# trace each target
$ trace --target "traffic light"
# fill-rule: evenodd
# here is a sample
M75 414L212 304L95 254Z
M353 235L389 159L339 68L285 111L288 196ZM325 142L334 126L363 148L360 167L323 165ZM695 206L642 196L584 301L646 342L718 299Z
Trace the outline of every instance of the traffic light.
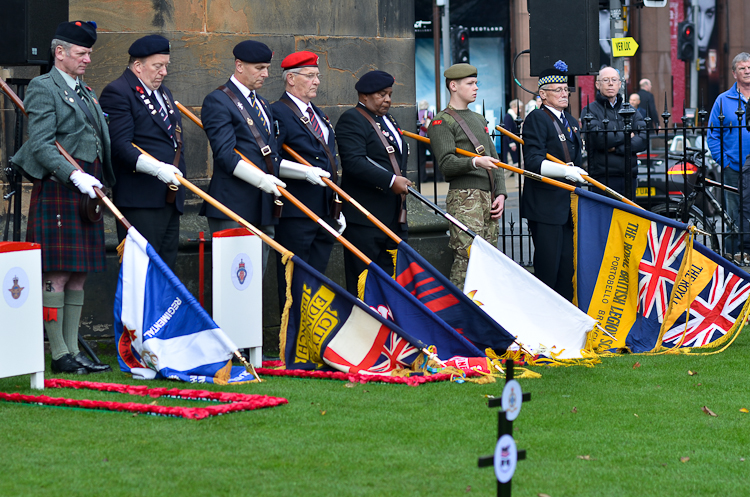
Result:
M688 21L683 21L678 24L677 54L679 59L690 63L693 59L694 54L695 32L695 27L693 23Z
M462 26L458 26L452 29L453 44L453 63L470 63L469 50L469 30Z

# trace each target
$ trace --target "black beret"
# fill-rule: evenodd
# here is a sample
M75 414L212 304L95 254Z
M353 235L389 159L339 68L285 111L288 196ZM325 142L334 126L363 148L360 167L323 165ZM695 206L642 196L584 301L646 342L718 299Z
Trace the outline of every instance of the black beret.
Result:
M78 20L79 21L64 22L60 23L56 30L54 38L79 46L87 48L91 48L97 40L96 27L96 23L92 21L87 22Z
M392 87L395 81L393 76L386 72L378 70L374 70L363 75L355 85L355 89L360 93L365 94L371 94L379 91L385 88Z
M273 53L266 44L252 40L246 40L236 45L233 50L233 54L235 58L247 63L270 63L273 56Z
M169 40L162 36L154 34L140 38L131 45L128 51L129 55L136 58L142 58L157 54L170 54L170 45Z

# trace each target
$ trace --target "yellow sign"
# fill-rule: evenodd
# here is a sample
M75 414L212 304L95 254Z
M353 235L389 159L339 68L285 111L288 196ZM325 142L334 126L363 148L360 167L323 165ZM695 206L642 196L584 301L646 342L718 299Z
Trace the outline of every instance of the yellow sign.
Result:
M625 37L621 38L612 38L612 44L613 56L615 57L634 56L639 46L635 40L631 37Z

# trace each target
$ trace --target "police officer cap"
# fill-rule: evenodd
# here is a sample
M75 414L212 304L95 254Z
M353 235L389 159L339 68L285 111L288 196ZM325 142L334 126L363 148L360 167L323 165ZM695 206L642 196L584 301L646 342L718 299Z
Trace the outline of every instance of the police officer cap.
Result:
M129 55L136 58L142 58L157 54L170 54L170 45L169 40L162 36L154 34L143 37L135 41L130 47L128 51Z
M233 50L233 54L235 58L247 63L270 63L273 56L273 53L267 45L261 42L250 40L246 40L236 45Z
M302 67L318 67L319 56L309 51L301 51L290 54L281 61L281 68L285 70Z
M457 79L462 79L468 77L476 77L478 73L477 68L469 64L463 63L455 64L444 71L444 75L446 79L452 80Z
M546 84L559 83L563 83L567 84L568 68L567 64L563 60L558 60L553 67L543 70L540 74L538 85L540 87Z
M363 75L355 85L355 89L360 93L365 94L371 94L392 86L396 80L393 76L386 72L378 70L374 70Z
M60 23L56 30L54 38L86 48L91 48L97 40L96 30L97 26L95 22L91 21L87 22L78 20L79 21L64 22Z

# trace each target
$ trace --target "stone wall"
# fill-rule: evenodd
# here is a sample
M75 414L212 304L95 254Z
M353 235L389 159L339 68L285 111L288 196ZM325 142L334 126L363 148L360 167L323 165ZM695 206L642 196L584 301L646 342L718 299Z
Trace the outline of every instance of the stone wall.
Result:
M289 53L299 50L310 50L320 55L321 86L316 102L335 123L342 112L357 102L354 84L363 74L374 69L385 70L395 76L392 113L405 129L414 131L416 119L414 76L414 6L411 0L354 0L320 1L280 0L273 2L248 0L70 0L69 19L95 20L98 25L98 39L84 80L98 93L125 69L128 60L127 49L134 40L147 34L158 33L168 38L172 45L169 73L165 81L176 99L199 115L203 97L228 79L234 68L232 49L241 40L254 39L266 43L275 53L269 77L260 93L272 102L283 92L280 62ZM112 336L112 302L117 280L118 266L114 250L117 243L113 218L108 216L106 226L109 261L107 272L89 276L83 320L84 334ZM198 232L207 229L206 219L196 216L201 201L190 195L182 221L180 254L176 273L194 295L198 296ZM425 212L415 203L410 201L410 220L415 242L442 270L446 271L452 259L447 249L446 223ZM185 119L184 132L188 179L205 188L212 172L210 147L202 130ZM269 266L263 295L268 303L264 324L270 330L279 325L274 266ZM2 98L2 155L4 164L13 147L14 114L9 100ZM341 247L337 245L329 265L328 275L338 282L343 283L343 260ZM39 74L37 67L25 68L3 68L3 77L30 78ZM207 306L210 310L210 254L206 254ZM23 228L28 207L28 187L24 193ZM3 204L0 217L0 227L4 226L7 203ZM415 164L411 159L408 171L414 175Z

